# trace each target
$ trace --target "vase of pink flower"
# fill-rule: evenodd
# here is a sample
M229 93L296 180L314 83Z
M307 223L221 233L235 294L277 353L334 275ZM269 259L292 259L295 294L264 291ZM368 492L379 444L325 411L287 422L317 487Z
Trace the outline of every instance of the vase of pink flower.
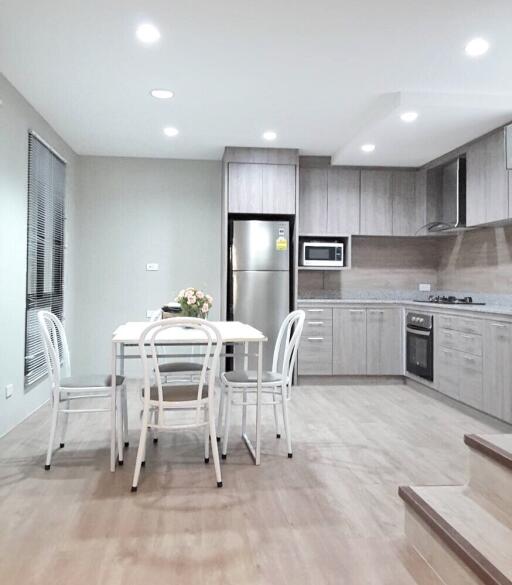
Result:
M213 303L213 298L201 290L191 287L181 290L175 300L180 304L183 316L189 317L204 318L206 319L209 311Z

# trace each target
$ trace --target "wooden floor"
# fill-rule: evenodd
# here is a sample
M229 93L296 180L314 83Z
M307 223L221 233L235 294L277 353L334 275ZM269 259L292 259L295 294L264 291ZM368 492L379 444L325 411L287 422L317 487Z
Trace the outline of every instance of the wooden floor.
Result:
M228 460L223 463L224 488L216 489L213 467L203 464L203 448L199 434L191 433L162 436L158 446L148 445L147 463L137 494L129 493L138 433L138 403L131 403L131 444L125 465L112 475L109 470L106 417L79 415L71 425L65 449L56 453L51 471L42 469L49 424L49 407L45 407L0 441L0 580L3 585L168 584L254 584L431 585L439 583L404 540L402 503L397 496L397 485L459 484L465 481L466 448L463 442L463 433L510 432L510 427L401 385L333 387L303 387L293 391L294 459L287 459L284 439L276 440L270 411L266 415L261 468L253 466L247 451L234 432Z

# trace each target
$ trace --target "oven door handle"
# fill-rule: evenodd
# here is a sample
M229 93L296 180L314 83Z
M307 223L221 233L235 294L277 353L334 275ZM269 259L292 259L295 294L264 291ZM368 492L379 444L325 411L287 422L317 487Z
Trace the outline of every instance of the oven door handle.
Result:
M407 333L416 334L421 336L428 337L432 335L432 331L431 330L427 331L424 331L416 329L412 329L408 327L407 326L406 331Z

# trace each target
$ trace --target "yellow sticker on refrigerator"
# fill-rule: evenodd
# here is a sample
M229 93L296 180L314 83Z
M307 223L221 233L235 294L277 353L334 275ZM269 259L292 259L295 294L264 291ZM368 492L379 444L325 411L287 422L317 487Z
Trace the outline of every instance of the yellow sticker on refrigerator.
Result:
M288 248L288 243L287 239L281 236L276 239L276 250L279 251L286 251Z

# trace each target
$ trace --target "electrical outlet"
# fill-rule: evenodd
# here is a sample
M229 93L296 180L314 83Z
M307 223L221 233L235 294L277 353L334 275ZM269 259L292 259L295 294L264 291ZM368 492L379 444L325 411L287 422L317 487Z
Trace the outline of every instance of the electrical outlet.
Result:
M157 263L148 263L146 266L146 271L158 271L159 269L159 264Z
M9 384L5 386L5 395L6 399L11 397L13 394L14 388L13 384Z
M421 283L423 284L419 284L419 291L424 292L430 292L431 290L431 284L429 283Z

